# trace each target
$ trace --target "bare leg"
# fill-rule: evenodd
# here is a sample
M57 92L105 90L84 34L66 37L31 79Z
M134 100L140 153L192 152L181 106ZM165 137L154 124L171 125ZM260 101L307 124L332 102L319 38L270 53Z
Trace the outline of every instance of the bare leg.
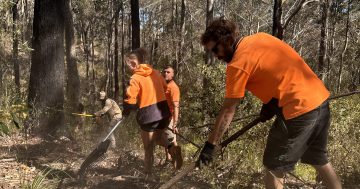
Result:
M268 170L270 169L266 169L266 173L264 178L265 184L265 188L268 189L282 189L284 184L284 179L283 179L285 175L283 172Z
M154 132L148 132L141 130L141 137L143 142L145 153L144 163L145 167L145 172L147 173L151 173L154 160L154 153L153 155L155 143L154 138Z
M331 164L329 163L328 163L324 165L312 165L317 171L318 172L320 177L324 183L327 189L340 189L342 188L340 180L337 176Z
M166 146L165 148L164 146L166 158L166 161L171 161L171 159L172 159L170 154Z

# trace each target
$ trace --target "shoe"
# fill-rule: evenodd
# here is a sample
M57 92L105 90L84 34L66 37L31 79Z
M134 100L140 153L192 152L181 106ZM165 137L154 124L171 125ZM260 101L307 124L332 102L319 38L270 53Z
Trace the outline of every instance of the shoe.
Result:
M169 152L172 158L175 169L179 170L182 166L183 162L181 151L181 147L179 146L172 146L171 148L170 146Z

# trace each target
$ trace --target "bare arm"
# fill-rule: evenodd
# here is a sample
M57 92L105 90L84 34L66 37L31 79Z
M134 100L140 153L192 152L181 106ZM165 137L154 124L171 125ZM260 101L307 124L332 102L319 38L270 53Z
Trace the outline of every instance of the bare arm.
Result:
M111 102L108 98L105 102L105 105L102 110L99 111L95 113L96 116L100 116L108 112L108 111L112 106Z
M216 118L214 129L210 134L208 140L209 143L214 144L218 144L223 135L229 126L232 120L238 104L240 100L240 98L225 98L222 108L219 114Z
M174 107L173 120L174 124L173 125L173 130L176 131L177 131L176 127L177 127L179 116L179 103L178 101L174 101L173 103Z

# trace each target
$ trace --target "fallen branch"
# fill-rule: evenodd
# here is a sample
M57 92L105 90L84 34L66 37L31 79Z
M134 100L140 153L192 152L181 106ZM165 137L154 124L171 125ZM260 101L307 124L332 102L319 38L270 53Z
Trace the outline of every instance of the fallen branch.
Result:
M252 117L256 117L260 115L258 114L254 114L250 115L238 118L234 118L232 121L232 122L236 122L244 120ZM197 129L210 126L214 125L214 123L210 123L197 127L189 127L189 129Z
M1 159L0 162L9 162L16 161L16 159L14 158L8 158L6 159Z

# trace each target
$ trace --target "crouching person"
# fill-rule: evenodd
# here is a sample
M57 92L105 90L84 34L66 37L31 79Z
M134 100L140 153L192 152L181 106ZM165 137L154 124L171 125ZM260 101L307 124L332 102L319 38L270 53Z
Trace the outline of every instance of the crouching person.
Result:
M107 97L106 93L103 91L102 90L99 94L99 100L101 101L102 105L103 108L99 111L93 114L97 117L95 118L98 119L102 116L106 114L107 114L108 117L110 121L108 131L110 132L113 127L120 121L122 117L122 113L121 110L115 101ZM115 139L114 134L111 134L109 138L111 142L111 147L114 148L116 147L116 143Z

